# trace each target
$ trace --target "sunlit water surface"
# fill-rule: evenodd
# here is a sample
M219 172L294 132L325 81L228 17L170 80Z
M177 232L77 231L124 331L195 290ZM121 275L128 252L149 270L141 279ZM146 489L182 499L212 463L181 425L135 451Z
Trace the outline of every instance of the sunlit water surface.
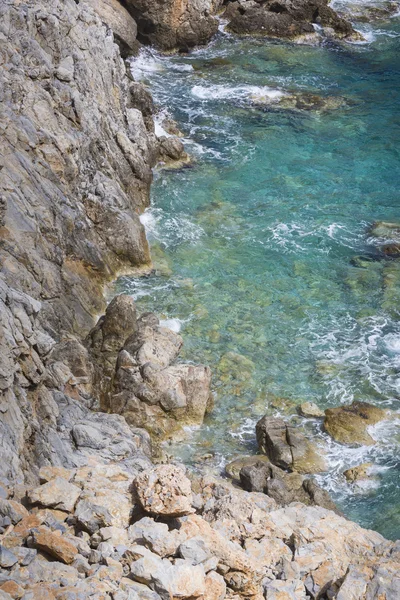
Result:
M400 221L400 116L400 19L396 17L371 24L355 24L366 36L367 44L324 44L313 47L232 37L222 32L210 46L184 56L162 57L148 50L132 64L135 77L148 83L159 107L175 119L186 136L186 150L196 158L192 168L157 172L152 190L152 208L142 217L152 244L157 273L147 279L121 279L117 286L134 295L141 310L165 311L161 318L183 335L185 346L181 359L211 364L216 407L200 429L190 431L187 439L168 450L191 464L201 463L208 454L208 463L222 469L225 462L239 453L255 453L254 424L265 412L287 416L306 429L327 454L330 470L317 478L349 517L392 538L400 536L399 450L400 426L396 419L374 427L375 447L347 448L332 442L316 421L297 418L295 405L308 400L324 408L357 399L400 410L400 261L371 261L363 268L354 264L354 257L374 254L375 240L367 237L368 226L376 220ZM281 93L305 92L345 99L342 107L329 111L280 110L273 102ZM344 482L343 469L369 460L375 464L374 478L357 489ZM364 4L339 2L342 9L363 8Z

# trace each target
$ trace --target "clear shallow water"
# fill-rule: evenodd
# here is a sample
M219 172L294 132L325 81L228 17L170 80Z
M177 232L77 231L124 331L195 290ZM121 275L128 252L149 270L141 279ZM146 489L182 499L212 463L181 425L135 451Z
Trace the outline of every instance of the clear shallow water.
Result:
M373 448L343 448L322 433L319 422L297 418L295 405L310 399L323 408L358 399L400 410L400 261L374 261L364 269L353 265L353 257L373 253L375 241L367 236L367 226L376 220L400 221L400 116L400 18L359 26L371 43L310 47L222 35L211 45L188 56L162 57L148 51L133 64L134 75L148 83L158 104L177 120L186 137L187 150L196 158L192 169L158 172L153 187L153 206L143 217L153 248L157 274L141 280L122 278L117 286L134 295L141 310L164 310L162 318L185 338L183 359L211 364L214 375L215 409L203 426L170 450L194 464L206 454L213 454L209 464L221 466L235 454L255 452L254 424L266 412L286 415L308 430L328 456L330 471L318 477L348 516L393 538L400 536L399 444L400 426L396 420L379 424L372 433L378 442ZM345 98L342 107L326 112L279 109L274 103L278 96L295 92L309 92L326 97ZM342 470L365 461L375 462L375 480L359 490L346 484Z

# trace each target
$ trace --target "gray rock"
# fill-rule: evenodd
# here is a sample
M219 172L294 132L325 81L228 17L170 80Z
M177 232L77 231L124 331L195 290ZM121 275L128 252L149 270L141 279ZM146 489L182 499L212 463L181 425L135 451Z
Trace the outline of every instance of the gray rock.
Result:
M212 557L211 553L205 542L200 538L193 537L186 541L182 543L179 547L179 553L182 558L194 565L198 564L203 563Z
M18 547L13 549L13 551L17 557L18 558L18 562L23 566L28 566L35 558L37 554L37 550L32 548L20 547Z
M18 560L18 559L13 552L12 552L6 548L4 546L0 545L0 566L3 568L10 568L19 561Z
M14 501L6 499L0 498L0 514L2 518L9 518L13 524L17 524L27 513L26 509L20 504Z
M78 502L75 511L75 516L79 525L85 529L88 533L92 534L99 530L102 527L106 527L112 525L112 518L108 510L102 506L96 505L88 501L82 500Z
M137 32L137 28L136 23L124 6L116 0L85 0L98 14L104 23L110 27L119 46L123 57L133 53L137 48L136 36Z

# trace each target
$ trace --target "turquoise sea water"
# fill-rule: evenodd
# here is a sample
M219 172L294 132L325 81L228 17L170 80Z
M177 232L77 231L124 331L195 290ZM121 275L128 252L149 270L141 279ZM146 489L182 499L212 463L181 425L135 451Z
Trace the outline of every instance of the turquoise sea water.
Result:
M153 248L157 272L147 279L122 278L117 285L135 296L140 310L164 310L163 319L182 334L186 346L181 359L208 363L214 374L215 409L200 429L189 432L188 438L170 450L191 464L205 459L218 469L235 454L255 452L254 423L266 412L285 415L309 431L328 458L329 472L317 477L349 517L392 538L400 537L400 421L391 420L374 427L375 447L347 448L332 442L317 422L296 417L295 405L310 399L323 408L358 399L400 410L400 260L375 260L359 263L355 256L375 256L376 240L368 237L368 226L376 220L400 221L400 18L395 18L360 27L369 39L367 44L339 44L327 41L315 47L253 39L240 39L221 33L211 45L185 56L163 57L147 49L133 65L134 75L148 83L159 106L176 120L185 135L187 151L196 158L192 168L157 172L153 189L153 206L143 217ZM271 103L277 93L307 93L340 99L333 110L288 110ZM375 464L374 477L369 484L357 489L344 482L343 469L369 460Z

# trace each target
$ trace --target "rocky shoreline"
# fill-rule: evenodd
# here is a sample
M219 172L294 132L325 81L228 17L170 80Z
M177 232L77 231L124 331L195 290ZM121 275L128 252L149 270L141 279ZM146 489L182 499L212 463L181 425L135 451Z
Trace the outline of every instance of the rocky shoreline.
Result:
M0 222L1 239L0 378L0 599L115 600L192 598L346 599L398 598L400 590L398 545L339 516L328 495L304 475L323 469L323 461L303 435L283 421L264 418L256 430L262 456L235 462L230 468L233 480L195 475L174 464L153 466L158 442L180 433L186 424L200 424L212 407L210 367L176 362L184 340L160 324L156 314L137 315L132 298L118 295L106 308L104 286L123 272L143 274L151 270L151 256L139 216L148 205L153 166L188 160L179 137L156 137L152 97L143 85L129 79L122 57L138 49L139 42L152 43L165 50L184 49L209 41L219 26L214 14L223 3L204 0L194 3L162 2L102 0L44 2L5 0L0 8L1 71ZM233 2L225 10L232 32L258 33L243 21L254 12L257 23L262 10L264 22L293 19L290 37L310 31L310 2L306 11L275 3ZM322 24L340 36L354 33L321 2L316 9ZM356 427L360 408L350 412Z

